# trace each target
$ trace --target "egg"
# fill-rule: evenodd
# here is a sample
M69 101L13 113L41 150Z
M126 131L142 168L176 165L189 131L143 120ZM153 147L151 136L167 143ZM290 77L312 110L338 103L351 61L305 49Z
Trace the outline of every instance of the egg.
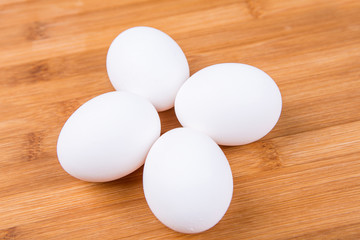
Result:
M198 233L207 230L217 224L225 214L231 202L233 190L233 184L232 173L226 157L220 148L209 136L194 130L186 128L177 128L167 132L158 139L151 148L146 159L143 172L143 187L146 200L153 214L166 226L176 231L183 233Z
M74 177L85 181L96 182L102 182L114 180L122 177L134 171L142 165L151 146L160 135L160 120L157 111L147 99L128 92L117 91L103 94L96 97L85 103L73 113L64 125L59 135L57 146L57 153L59 161L64 170Z
M189 66L184 53L177 43L169 36L163 32L154 28L148 27L133 27L119 34L111 44L107 54L106 65L109 78L115 89L127 91L146 97L155 107L159 111L164 111L173 107L176 94L183 83L189 76Z
M180 89L176 97L175 104L175 111L178 119L182 126L192 128L200 131L208 135L221 145L227 145L231 146L247 144L255 141L263 137L272 130L279 119L282 107L282 98L278 87L271 77L261 70L255 67L249 65L237 63L224 63L210 66L203 69L197 72L188 79Z

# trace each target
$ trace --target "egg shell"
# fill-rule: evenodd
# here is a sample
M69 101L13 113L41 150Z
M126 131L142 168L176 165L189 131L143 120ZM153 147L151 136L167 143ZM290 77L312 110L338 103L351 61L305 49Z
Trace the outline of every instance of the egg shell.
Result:
M177 43L169 36L163 32L154 28L148 27L136 27L126 30L118 35L112 43L108 51L106 63L109 79L116 90L122 90L132 92L145 97L153 104L158 111L162 111L167 110L173 107L176 94L183 83L189 76L189 66L186 58L183 52Z
M57 147L57 151L59 162L66 172L79 179L92 182L102 182L114 180L122 177L134 171L142 165L151 146L160 135L160 120L156 110L149 101L142 97L126 92L119 91L102 94L85 103L73 113L63 126L58 139Z
M154 144L150 150L145 162L143 176L143 184L146 200L151 210L158 219L166 226L176 231L184 233L198 233L207 230L217 224L225 214L231 202L233 190L233 182L231 169L225 155L220 148L211 138L206 135L194 130L185 128L178 128L169 131L160 137Z
M237 63L224 63L210 66L198 71L187 80L178 92L175 102L175 111L178 119L182 126L196 129L212 137L218 144L231 146L251 143L265 136L275 125L279 119L282 107L282 98L278 87L271 77L261 70L255 67L249 65Z

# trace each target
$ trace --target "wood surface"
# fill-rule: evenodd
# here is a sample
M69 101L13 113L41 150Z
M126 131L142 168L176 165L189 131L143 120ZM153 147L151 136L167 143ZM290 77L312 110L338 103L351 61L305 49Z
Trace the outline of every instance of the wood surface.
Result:
M198 0L192 1L108 0L0 0L0 239L256 239L360 239L360 0ZM142 168L120 180L107 183L89 183L78 180L65 173L57 161L56 146L58 134L68 117L82 104L93 97L113 90L106 73L105 58L110 43L122 30L139 25L152 26L165 32L178 42L187 56L192 73L212 64L227 62L238 62L253 65L266 71L278 83L283 99L283 112L277 125L266 137L249 145L223 148L231 166L234 178L234 196L228 212L215 227L201 234L187 235L174 232L160 223L149 210L142 191ZM161 113L162 133L179 126L173 110Z

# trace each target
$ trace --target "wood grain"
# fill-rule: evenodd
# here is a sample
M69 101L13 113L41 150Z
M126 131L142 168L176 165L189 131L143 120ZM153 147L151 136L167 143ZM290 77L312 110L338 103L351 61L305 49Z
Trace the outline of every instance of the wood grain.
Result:
M263 239L360 239L360 2L355 0L287 0L227 0L219 1L197 0L193 1L139 0L110 1L90 0L0 0L0 7L0 167L0 239ZM234 195L230 208L221 222L207 232L195 235L179 234L163 226L151 213L144 198L142 188L142 168L118 181L98 184L79 181L66 174L59 165L56 155L56 142L61 127L74 110L94 96L113 90L106 73L105 60L107 49L115 36L125 29L139 25L151 26L166 32L179 43L188 58L192 73L212 64L224 62L241 62L259 67L273 77L279 86L283 97L283 112L279 122L272 132L257 142L243 146L223 148L232 168L234 179ZM180 125L172 110L160 114L163 133Z

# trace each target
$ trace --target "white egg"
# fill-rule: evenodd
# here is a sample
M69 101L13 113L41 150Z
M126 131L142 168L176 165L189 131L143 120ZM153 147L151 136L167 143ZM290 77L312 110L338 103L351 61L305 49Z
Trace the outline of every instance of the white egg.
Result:
M245 64L233 63L225 63L209 66L199 71L190 77L181 88L178 93L175 102L175 111L178 119L182 126L196 129L208 135L221 145L239 145L251 143L265 136L275 125L279 119L282 107L282 101L279 89L273 79L260 69Z
M160 120L157 111L149 101L144 98L131 93L119 91L102 94L92 99L85 103L72 114L63 127L58 138L57 151L59 162L66 172L75 177L84 181L101 182L114 180L122 177L134 171L142 165L151 146L160 135Z
M170 131L161 136L154 144L150 150L145 162L143 176L143 184L146 200L151 210L158 219L166 226L176 231L184 233L198 233L206 230L217 224L225 214L231 202L233 190L233 182L231 170L228 162L224 154L220 148L211 138L206 135L194 130L185 128L178 128Z
M187 60L183 52L179 46L171 37L159 30L149 27L135 27L127 30L118 35L112 43L108 51L106 64L108 75L112 84L116 90L122 90L132 92L145 97L153 104L158 111L162 111L167 110L173 107L176 94L183 83L189 76L189 68Z

